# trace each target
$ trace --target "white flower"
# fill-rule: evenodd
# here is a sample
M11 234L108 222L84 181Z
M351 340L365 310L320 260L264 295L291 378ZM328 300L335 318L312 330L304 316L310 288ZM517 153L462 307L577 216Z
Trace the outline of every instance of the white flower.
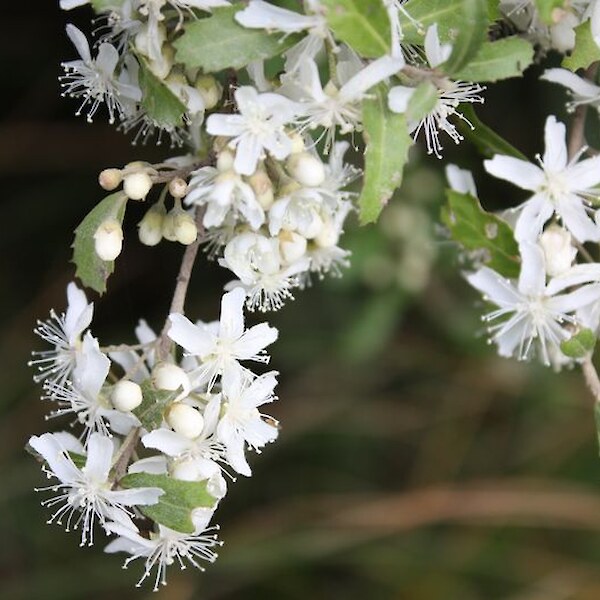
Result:
M73 25L68 24L66 30L69 37L80 55L81 59L62 63L66 75L61 78L61 84L64 90L63 94L76 98L83 98L82 103L75 114L80 115L85 108L87 112L87 120L91 122L96 111L102 103L106 103L110 123L114 123L115 117L123 114L121 98L137 101L141 100L141 90L136 86L120 81L114 76L119 60L119 54L116 48L107 42L100 44L96 58L92 60L89 44L84 34Z
M572 96L572 101L567 104L568 110L573 111L577 106L584 105L590 105L600 111L600 87L594 84L590 81L566 69L556 68L551 69L547 69L540 78L544 80L559 84L567 88Z
M466 169L461 169L457 166L453 164L448 164L445 168L445 172L446 178L451 189L462 194L469 194L476 198L478 197L475 182L472 173Z
M61 492L56 496L43 502L45 506L58 507L48 522L56 522L62 525L62 520L66 517L66 530L81 528L81 544L93 545L93 529L96 519L103 525L107 520L128 521L133 514L129 507L155 504L164 492L159 488L138 488L126 490L114 490L109 476L113 458L114 446L112 440L98 433L91 434L88 442L85 466L78 468L70 457L69 452L83 453L83 447L69 434L55 434L48 433L30 438L29 445L42 456L47 464L44 469L48 476L57 478L61 482L41 489Z
M259 412L258 407L276 399L272 392L277 384L277 372L270 372L254 379L249 378L243 371L236 370L227 372L222 379L223 399L223 414L217 427L217 437L226 446L226 456L229 463L240 474L250 476L251 471L244 454L245 445L258 451L262 447L266 444L272 442L277 438L278 432L277 427L272 418Z
M412 18L403 5L408 1L406 0L382 0L387 11L391 26L391 40L392 56L402 56L402 41L404 37L400 21L400 14L413 23L418 28L420 28L419 24L416 20Z
M333 141L336 127L340 127L340 133L345 134L360 128L361 118L361 101L366 98L369 89L396 73L404 67L404 60L400 57L383 56L364 66L349 49L343 49L339 54L337 66L337 79L340 85L339 89L331 80L323 89L317 64L311 59L305 59L298 68L297 74L283 78L283 84L280 92L300 103L301 109L300 121L304 130L324 127L328 148Z
M533 193L531 197L519 207L520 213L515 228L515 237L518 241L535 239L539 236L545 223L555 214L560 217L564 225L579 242L600 241L600 228L587 213L587 197L597 198L598 190L592 186L600 183L600 156L587 159L578 162L581 152L569 161L565 139L566 132L564 124L557 121L555 117L551 116L546 120L545 133L545 152L543 158L538 156L539 166L514 157L497 155L483 163L490 174L510 182Z
M327 39L333 42L325 17L320 14L305 15L270 4L261 0L251 0L246 8L236 13L235 18L238 23L247 28L256 28L283 32L287 35L307 31L308 33L301 41L286 52L285 70L288 74L292 73L306 60L314 59L324 46L324 41Z
M30 366L35 365L39 372L33 377L36 382L48 379L62 386L70 375L75 364L76 354L81 344L81 335L90 325L93 314L93 303L88 303L85 293L77 287L75 283L70 283L67 287L67 295L68 303L66 312L58 315L53 309L50 313L50 319L44 322L38 321L34 332L44 340L54 346L53 350L37 351L32 353L36 358L29 363Z
M219 260L219 264L231 270L240 279L229 284L233 286L239 286L244 289L248 298L247 305L250 311L257 308L263 312L280 309L286 299L293 299L291 289L298 286L300 282L297 274L307 270L309 263L307 257L300 258L291 265L285 265L280 253L279 239L275 237L270 238L258 233L244 232L231 239L225 247L223 258Z
M212 515L212 511L202 511L199 517L195 519L196 533L192 534L180 533L158 524L157 533L151 532L149 538L141 536L138 530L118 522L108 523L104 526L107 532L120 536L105 547L107 553L125 552L131 555L122 566L126 569L129 563L139 558L145 558L144 572L136 587L140 587L142 583L151 573L153 569L157 568L153 590L158 591L160 585L166 585L166 568L176 562L182 570L186 568L186 562L204 572L204 567L200 564L200 560L212 563L219 557L212 548L222 545L214 531L218 530L218 526L207 527L209 519Z
M463 138L456 127L449 119L454 116L462 120L472 127L471 123L457 109L461 103L483 103L483 98L479 95L485 88L477 84L452 80L446 77L438 83L438 100L433 110L419 122L409 124L415 140L424 129L426 140L427 152L441 159L441 152L443 148L439 140L439 132L443 130L457 145ZM433 70L448 59L452 49L451 45L441 43L437 32L437 23L428 28L425 38L425 53L428 64ZM391 111L399 113L406 112L409 101L416 87L396 86L390 90L388 97L388 105Z
M560 343L570 337L571 333L566 326L578 324L574 312L594 302L600 296L600 285L587 285L566 293L559 293L573 286L594 278L577 272L553 279L547 285L543 251L539 245L529 242L522 242L519 247L522 261L520 277L516 285L488 267L483 267L466 277L469 283L484 294L484 299L496 305L498 309L485 316L485 322L502 320L488 329L497 345L499 354L504 357L515 356L521 360L530 358L535 343L540 358L546 365L550 364L551 352L560 352ZM598 276L598 268L593 275Z
M265 218L264 211L258 202L252 187L248 184L233 170L222 172L213 167L205 166L193 172L188 187L188 192L184 202L189 205L207 206L203 219L203 225L207 228L219 227L226 221L229 215L240 216L249 223L253 229L258 229L264 222Z
M233 168L241 175L252 175L256 169L258 161L264 157L266 150L278 160L286 158L292 151L292 142L283 127L294 120L297 108L294 103L280 94L270 93L259 94L252 86L242 86L235 91L235 98L239 114L211 114L206 121L206 130L210 135L232 137L229 145L237 149Z
M112 422L113 418L124 427L126 422L135 425L135 417L121 413L112 408L108 395L102 393L102 387L107 377L110 367L110 361L107 356L100 351L97 340L88 331L83 340L80 351L76 354L76 364L73 370L73 382L67 381L63 386L50 381L46 382L44 388L47 393L46 398L57 402L60 408L50 413L53 417L69 414L75 414L78 420L86 429L86 437L97 431L110 437L111 433L107 421Z
M184 348L187 353L198 358L201 364L190 376L196 386L207 380L209 392L218 376L227 371L242 368L239 362L249 360L266 363L270 359L265 353L265 348L277 339L278 331L265 323L259 324L245 330L243 310L245 294L241 288L237 288L224 294L221 301L221 314L217 333L208 327L194 324L181 314L171 314L169 318L171 323L168 334L171 339Z

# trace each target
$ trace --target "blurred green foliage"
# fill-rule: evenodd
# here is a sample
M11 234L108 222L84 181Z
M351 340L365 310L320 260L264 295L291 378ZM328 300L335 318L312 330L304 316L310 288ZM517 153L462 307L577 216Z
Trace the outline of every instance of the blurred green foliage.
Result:
M101 546L79 549L77 536L45 524L48 514L32 489L44 481L37 465L22 449L29 435L68 424L43 421L46 408L26 366L30 350L41 347L31 332L36 319L64 306L64 290L74 271L69 262L73 228L103 196L95 180L100 169L138 158L161 158L167 149L135 148L100 119L92 126L73 116L75 104L58 96L59 61L74 55L62 31L67 18L88 30L85 13L62 15L52 2L37 6L15 2L7 12L0 56L4 86L0 125L1 218L0 461L0 598L8 600L84 600L147 598L176 600L283 599L532 600L600 598L600 498L597 493L600 467L590 399L577 372L554 373L541 367L499 359L486 344L475 296L460 278L461 263L437 222L444 187L439 160L414 156L403 188L384 212L380 225L349 232L346 245L354 252L352 268L339 280L318 281L270 319L281 331L271 365L282 372L276 415L283 425L279 442L253 458L254 478L236 482L218 514L225 543L219 561L203 574L171 568L168 588L156 594L133 587L141 573L139 564L122 571L120 557L103 555ZM143 212L134 208L125 220L130 234L105 298L97 306L94 331L106 343L132 338L137 318L144 317L158 329L166 313L181 249L170 244L147 250L135 240L135 224ZM549 111L563 117L561 93L536 80L535 68L523 82L506 82L490 89L479 116L529 156L540 149L542 124ZM187 310L192 318L215 319L220 288L229 276L210 263L200 263L195 271ZM449 159L474 167L484 204L494 207L510 206L519 200L513 189L484 176L475 153L466 146L447 148Z

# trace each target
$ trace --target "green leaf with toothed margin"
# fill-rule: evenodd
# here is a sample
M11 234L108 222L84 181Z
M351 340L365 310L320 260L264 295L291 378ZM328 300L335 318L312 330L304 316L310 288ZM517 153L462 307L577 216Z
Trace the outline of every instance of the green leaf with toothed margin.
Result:
M147 379L141 383L142 395L143 399L141 404L131 412L141 421L143 427L149 431L155 430L161 426L164 416L165 410L181 392L181 387L174 391L168 390L157 390L154 386L151 379Z
M89 213L75 230L75 238L72 246L73 250L72 262L76 265L76 275L86 287L90 287L102 295L106 290L106 281L114 269L114 261L103 261L96 252L94 236L99 226L107 220L114 220L122 224L126 208L127 198L123 192L117 192L105 198Z

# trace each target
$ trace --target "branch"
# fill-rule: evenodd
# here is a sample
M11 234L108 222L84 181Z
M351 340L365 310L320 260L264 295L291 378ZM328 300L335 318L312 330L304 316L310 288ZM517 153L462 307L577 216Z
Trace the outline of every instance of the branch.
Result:
M113 469L112 481L116 484L119 480L123 478L126 473L129 462L137 445L140 436L141 428L139 427L134 427L125 438L117 454Z

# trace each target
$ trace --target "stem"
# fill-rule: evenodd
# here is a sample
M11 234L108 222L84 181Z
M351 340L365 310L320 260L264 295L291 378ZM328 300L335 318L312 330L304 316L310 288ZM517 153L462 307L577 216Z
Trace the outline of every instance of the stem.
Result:
M124 477L131 457L135 450L140 436L141 428L139 427L134 427L125 438L117 454L113 469L112 481L116 483Z
M201 241L202 242L204 230L202 223L202 219L204 214L204 210L197 210L196 215L196 223L198 230L198 236L195 242L187 246L183 256L171 304L169 311L169 315L173 313L183 313L188 288L192 271ZM168 335L170 324L168 316L159 338L157 346L157 356L159 361L165 360L169 352L171 341Z

